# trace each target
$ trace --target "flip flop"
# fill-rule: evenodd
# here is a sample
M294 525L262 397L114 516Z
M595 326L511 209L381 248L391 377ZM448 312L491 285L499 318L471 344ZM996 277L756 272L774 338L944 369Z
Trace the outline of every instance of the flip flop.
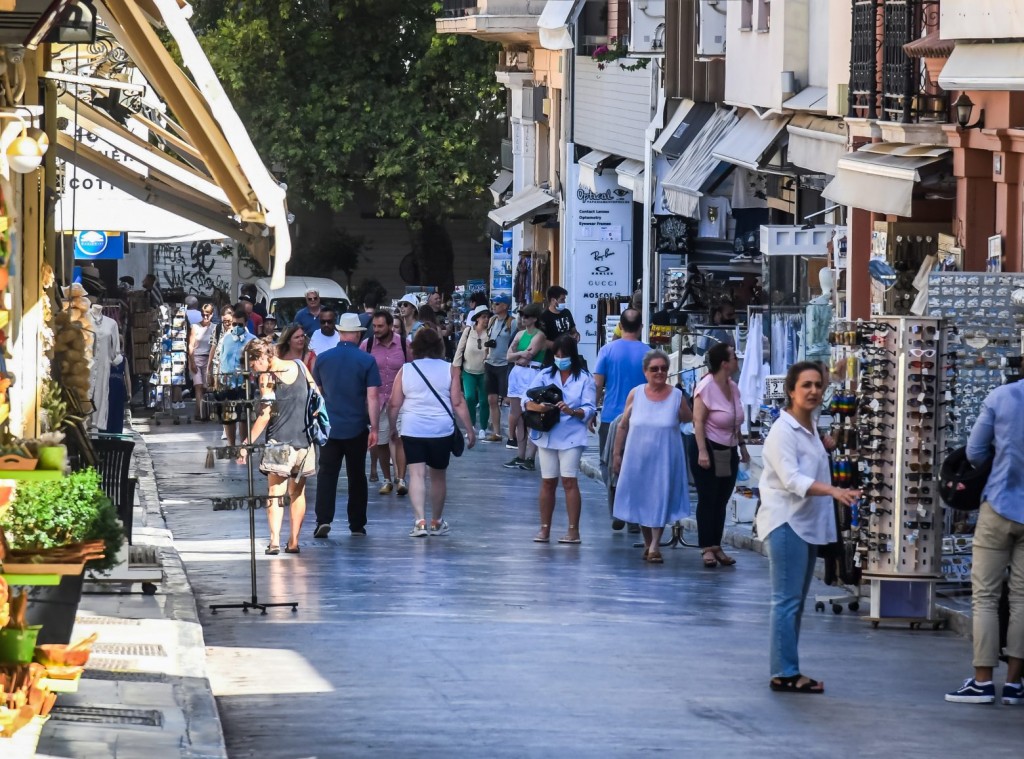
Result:
M777 692L806 693L804 694L824 694L824 684L810 678L806 682L801 685L797 684L803 675L794 675L796 676L773 678L769 684L771 690Z
M571 538L567 536L563 536L562 538L559 538L557 542L560 544L580 544L582 539L578 538Z
M280 547L275 545L269 545L265 550L265 555L279 555L280 551Z

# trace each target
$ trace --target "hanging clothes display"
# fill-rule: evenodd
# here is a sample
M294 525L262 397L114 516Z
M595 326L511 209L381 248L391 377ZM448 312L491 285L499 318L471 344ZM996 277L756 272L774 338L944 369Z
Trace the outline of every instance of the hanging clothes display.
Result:
M802 314L782 313L771 313L771 374L785 374L789 366L796 362L800 353L801 333L803 318Z
M747 418L752 418L760 406L764 392L764 384L765 378L770 372L769 366L764 362L763 331L763 316L758 313L752 313L749 318L748 330L743 362L738 383L742 405L747 408Z

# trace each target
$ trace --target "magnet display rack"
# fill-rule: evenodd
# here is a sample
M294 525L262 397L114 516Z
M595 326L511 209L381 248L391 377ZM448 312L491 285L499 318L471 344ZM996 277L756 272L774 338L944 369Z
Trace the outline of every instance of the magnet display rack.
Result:
M156 344L158 370L151 377L151 397L155 411L153 416L154 424L159 426L163 418L170 419L175 426L184 418L187 424L191 424L191 416L184 410L174 408L174 387L179 388L179 397L185 386L185 373L187 369L187 343L189 326L184 305L175 309L169 321L161 323L159 339Z
M925 622L937 627L944 623L934 613L935 584L940 578L942 522L936 475L936 433L939 415L938 368L943 351L941 321L934 318L878 317L869 322L839 323L833 331L832 373L841 386L831 406L839 421L831 432L838 445L833 461L833 480L842 487L860 487L864 495L840 526L845 544L853 550L853 565L871 585L871 612L866 618L876 626L883 621L903 621L916 628Z

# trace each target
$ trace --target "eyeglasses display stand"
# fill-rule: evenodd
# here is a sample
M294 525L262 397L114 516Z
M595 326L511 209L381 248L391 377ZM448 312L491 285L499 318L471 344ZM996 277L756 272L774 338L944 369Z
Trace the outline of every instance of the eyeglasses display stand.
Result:
M904 622L915 628L927 623L938 629L945 621L935 616L935 584L940 580L942 516L936 481L936 437L940 409L937 367L942 354L943 332L941 321L935 318L877 317L871 321L837 323L832 334L832 376L842 389L836 390L831 409L839 420L831 434L838 445L833 460L833 480L842 487L859 487L864 493L839 524L845 546L852 551L852 565L870 585L870 610L866 619L876 626L882 622Z

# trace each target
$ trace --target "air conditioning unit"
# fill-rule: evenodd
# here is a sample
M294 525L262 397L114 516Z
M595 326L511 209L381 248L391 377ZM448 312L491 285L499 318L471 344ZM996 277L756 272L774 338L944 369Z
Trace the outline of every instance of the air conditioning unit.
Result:
M666 24L665 19L665 0L634 0L630 4L630 42L629 47L630 53L647 56L654 55L663 55L665 51Z
M727 13L725 0L700 0L698 7L698 36L696 53L698 58L721 56L726 55L726 25Z

